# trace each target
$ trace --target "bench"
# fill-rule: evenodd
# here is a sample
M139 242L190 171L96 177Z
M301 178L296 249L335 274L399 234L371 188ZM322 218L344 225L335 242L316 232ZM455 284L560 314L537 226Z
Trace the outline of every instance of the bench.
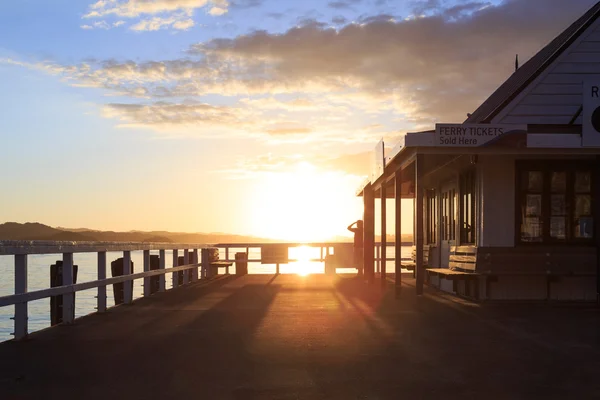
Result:
M403 268L415 272L416 268L416 246L412 246L412 250L411 257L412 262L408 263L402 264ZM427 267L429 263L429 258L431 249L431 245L424 245L423 248L423 259L424 267Z
M479 278L482 274L475 272L477 264L477 247L473 246L453 246L450 248L449 263L449 268L427 268L428 276L437 276L452 281L453 291L458 294L470 298L479 299ZM459 282L464 282L464 293L459 293Z
M219 259L219 248L211 248L207 250L209 254L208 257L209 266L208 271L204 271L205 269L203 268L204 277L211 278L217 275L219 268L226 268L226 274L229 274L229 267L233 266L233 261L223 261Z

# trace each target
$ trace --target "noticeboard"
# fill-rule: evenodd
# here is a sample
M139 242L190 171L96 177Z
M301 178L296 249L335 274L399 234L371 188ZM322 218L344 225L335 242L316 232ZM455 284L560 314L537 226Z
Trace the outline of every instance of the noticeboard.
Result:
M266 245L261 245L261 264L287 264L289 259L288 258L288 246L280 244L270 244Z
M527 132L527 125L491 124L436 124L435 139L434 146L441 147L479 147L505 134L518 131L523 132Z
M600 81L584 81L583 91L582 130L582 143L583 147L600 147Z

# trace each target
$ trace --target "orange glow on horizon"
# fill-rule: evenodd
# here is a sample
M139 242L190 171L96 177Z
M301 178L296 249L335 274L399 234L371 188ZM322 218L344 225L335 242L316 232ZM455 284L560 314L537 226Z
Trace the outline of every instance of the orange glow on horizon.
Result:
M288 241L303 242L325 241L339 235L349 236L346 229L347 225L362 214L362 199L355 197L355 190L362 178L337 172L320 171L310 163L303 162L296 165L291 172L267 175L258 182L252 195L251 222L255 235Z

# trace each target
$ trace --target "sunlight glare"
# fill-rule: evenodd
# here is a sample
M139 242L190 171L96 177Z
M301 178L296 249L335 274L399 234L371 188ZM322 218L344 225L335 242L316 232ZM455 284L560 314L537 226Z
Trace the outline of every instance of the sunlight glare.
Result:
M361 199L356 197L355 190L361 178L337 172L320 170L307 162L300 162L287 173L275 173L264 177L257 183L251 197L252 211L251 220L255 235L285 240L300 242L327 240L337 235L347 235L346 225L362 213Z
M306 276L312 273L322 272L323 271L319 268L319 264L310 262L312 257L311 251L315 250L308 246L299 246L301 247L291 248L290 253L291 258L298 260L294 264L294 270L298 275L302 276Z

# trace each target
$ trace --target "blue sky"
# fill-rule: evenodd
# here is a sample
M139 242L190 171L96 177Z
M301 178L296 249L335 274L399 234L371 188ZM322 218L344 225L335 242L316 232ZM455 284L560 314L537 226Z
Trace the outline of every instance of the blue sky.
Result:
M525 61L595 2L590 0L546 0L543 7L533 1L353 0L331 1L207 0L26 0L0 2L0 134L1 184L0 221L37 221L51 225L119 230L132 229L239 233L294 239L318 240L344 233L346 224L361 216L361 201L353 196L356 187L369 172L371 151L382 137L391 148L405 132L432 127L435 122L462 122L512 71L516 52Z

